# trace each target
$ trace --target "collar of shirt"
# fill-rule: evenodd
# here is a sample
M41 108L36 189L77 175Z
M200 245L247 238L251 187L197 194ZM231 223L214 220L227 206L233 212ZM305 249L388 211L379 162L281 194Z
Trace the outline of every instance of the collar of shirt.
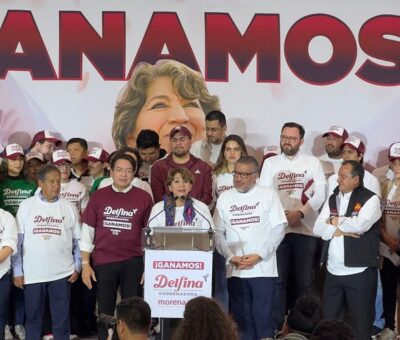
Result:
M42 200L40 201L51 203L57 202L59 198L58 196L57 196L51 200L47 200L42 194L42 190L40 190L39 195L38 193L40 199Z
M132 189L133 185L132 183L134 182L132 181L127 188L126 188L122 190L118 190L114 185L115 184L112 184L112 188L115 192L126 193L128 192Z

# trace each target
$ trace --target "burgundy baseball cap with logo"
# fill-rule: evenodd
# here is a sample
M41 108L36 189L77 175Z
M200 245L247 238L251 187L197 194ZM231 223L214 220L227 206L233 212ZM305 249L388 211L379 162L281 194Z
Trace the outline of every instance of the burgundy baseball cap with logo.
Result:
M25 155L25 160L28 161L32 159L37 159L41 161L43 163L45 163L45 161L42 153L41 153L37 151L30 151L29 153Z
M342 146L343 149L345 145L346 145L355 150L360 154L364 154L365 152L365 146L363 142L358 137L354 136L349 136L344 142Z
M54 142L56 146L62 145L60 144L63 142L52 133L48 131L44 130L35 134L32 140L31 147L31 148L37 143L35 142L45 141Z
M392 162L399 158L400 161L400 142L396 142L392 144L391 145L389 148L389 160Z
M349 135L345 128L338 126L331 126L328 131L327 131L321 136L326 137L330 135L334 137L340 138L347 139Z
M57 150L53 152L52 157L52 164L57 165L61 165L67 163L71 163L71 159L69 154L67 151L63 150Z
M17 157L24 156L24 152L21 146L17 144L13 143L6 146L6 147L1 154L2 159L3 158L6 158L11 160L15 160L19 158Z
M100 162L105 162L108 160L109 156L108 152L107 152L103 149L102 148L94 147L91 152L86 159L89 161L93 162L102 161Z
M181 134L190 138L192 138L192 135L190 131L187 127L183 126L177 126L171 130L169 135L170 139L173 138L176 133L181 133Z

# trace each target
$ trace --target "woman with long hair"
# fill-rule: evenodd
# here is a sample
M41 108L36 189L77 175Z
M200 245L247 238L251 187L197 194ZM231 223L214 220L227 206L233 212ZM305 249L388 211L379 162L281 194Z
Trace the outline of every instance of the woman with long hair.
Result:
M221 147L221 149L214 172L214 179L215 193L217 197L224 191L233 188L233 174L235 163L243 156L247 155L246 147L242 138L237 135L232 134L226 137ZM214 273L214 297L227 312L229 300L227 285L225 258L216 251L215 250L213 259Z
M2 157L3 159L0 165L0 208L10 213L15 217L20 204L24 200L34 195L37 187L36 183L26 178L24 171L24 153L22 147L17 144L8 144L2 153ZM24 320L25 309L24 306L24 296L22 290L13 286L12 289L10 302L12 306L12 310L15 311L13 317L11 319L15 326L14 331L19 338L25 339ZM7 334L6 339L11 337L10 336L9 328L7 324L5 331Z
M219 196L221 192L231 189L233 186L233 174L235 163L243 156L247 155L246 147L242 138L237 135L232 134L226 137L221 147L221 151L218 158L217 163L214 169L215 179L215 185L216 195Z

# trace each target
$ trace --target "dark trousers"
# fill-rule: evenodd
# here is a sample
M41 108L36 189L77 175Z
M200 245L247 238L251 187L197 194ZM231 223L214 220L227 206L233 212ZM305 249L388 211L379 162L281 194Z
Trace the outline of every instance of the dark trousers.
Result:
M69 306L70 298L70 292L71 284L67 281L68 277L54 281L30 284L25 285L24 290L26 314L26 323L25 327L26 331L26 339L33 340L40 340L42 334L43 318L45 306L46 296L48 296L52 323L53 337L58 340L69 340L70 332Z
M274 337L274 328L271 315L273 298L275 293L275 288L276 278L261 277L251 278L244 278L232 277L228 279L229 302L229 310L238 325L241 340L258 340L262 338Z
M309 295L315 293L314 284L314 270L315 256L318 242L317 238L300 234L288 233L277 249L277 263L279 276L276 283L276 293L275 293L273 313L275 330L280 330L283 325L287 309L291 307L287 303L288 276L293 277L291 288L293 290L293 301L305 294Z
M386 327L394 330L395 326L396 299L396 291L400 276L400 272L399 268L394 265L390 260L384 257L383 266L380 272L381 274L382 285L383 295L383 307Z
M81 278L77 278L79 279L71 285L71 300L70 307L71 329L71 334L76 334L80 336L87 336L96 331L96 317L95 313L96 303L96 293L97 287L96 282L92 283L93 285L92 289L90 290L85 286Z
M226 271L226 259L216 251L214 251L213 256L213 297L218 301L221 306L226 312L228 311L229 299L227 284Z
M373 322L375 317L375 302L377 287L377 269L369 267L361 273L351 275L337 276L327 272L323 296L324 318L329 320L334 319L341 319L343 307L347 305L351 320L351 324L356 335L357 340L371 340Z
M10 274L8 271L7 273L3 275L0 279L0 340L4 340L5 335L4 330L5 325L7 324L8 314L9 298L11 286L10 285Z
M143 257L136 257L130 260L95 266L95 272L97 280L97 290L98 312L110 315L114 315L118 287L120 290L121 298L137 296L140 289L140 282L144 269ZM98 326L98 338L102 340L107 340L107 328L100 324Z

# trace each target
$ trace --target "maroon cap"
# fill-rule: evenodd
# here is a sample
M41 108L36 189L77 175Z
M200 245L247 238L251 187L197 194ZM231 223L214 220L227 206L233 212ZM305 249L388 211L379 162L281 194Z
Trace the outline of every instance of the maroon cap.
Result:
M86 159L89 161L96 162L98 161L105 162L108 160L109 154L104 149L100 148L94 147L91 152Z
M53 152L52 157L52 164L57 165L61 165L65 163L71 163L71 159L69 154L67 151L63 150L57 150Z
M44 130L35 134L32 140L31 147L31 148L37 143L35 142L45 141L54 142L56 146L62 145L60 144L63 142L52 133L48 131Z
M12 160L15 160L19 158L17 157L24 156L24 153L22 147L19 145L14 143L6 146L6 147L1 154L2 157L5 158Z
M329 135L339 138L347 139L349 135L345 128L338 126L331 126L327 132L326 132L321 136L326 137Z
M391 146L389 148L389 159L391 162L397 159L399 159L400 161L400 142L398 142L391 144Z
M264 156L263 158L264 160L270 157L277 155L281 153L280 147L276 145L269 145L264 148Z
M363 142L358 137L354 136L349 136L344 142L341 148L344 148L345 144L346 145L355 150L360 154L364 154L365 152L365 146Z
M169 135L170 139L177 133L181 133L183 135L188 136L186 137L192 138L192 135L190 131L187 127L183 126L177 126L171 130Z

